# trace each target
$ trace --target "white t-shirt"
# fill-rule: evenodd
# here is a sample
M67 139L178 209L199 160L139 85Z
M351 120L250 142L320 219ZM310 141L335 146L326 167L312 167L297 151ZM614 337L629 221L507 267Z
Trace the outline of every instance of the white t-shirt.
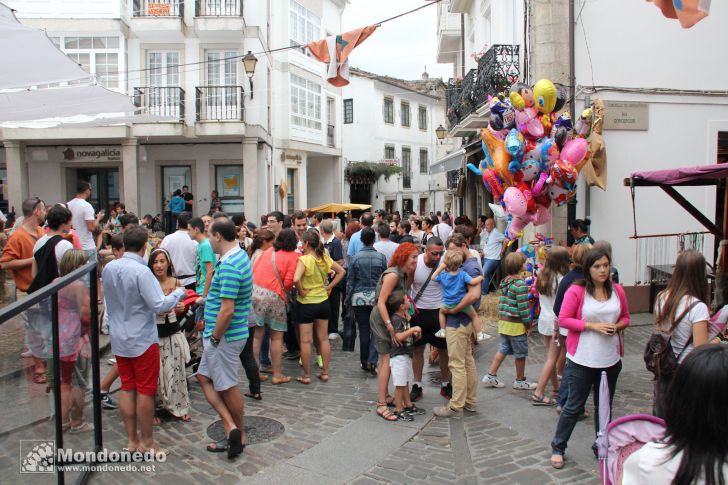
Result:
M486 234L485 238L481 235L481 248L485 259L500 260L503 246L503 243L506 239L503 233L502 233L495 228L489 233L483 232L482 234Z
M592 368L605 368L613 366L619 362L620 358L618 346L619 342L617 334L609 336L593 331L583 331L580 335L577 349L574 355L567 353L567 357L577 364ZM604 323L616 323L621 313L620 300L614 290L611 296L606 302L600 302L585 292L582 310L582 320L587 322Z
M88 229L86 222L95 220L94 211L92 205L85 200L80 198L75 198L66 204L72 215L72 224L78 236L82 250L96 250L96 245L92 234Z
M167 250L170 254L176 275L183 287L196 281L196 277L198 257L198 243L190 238L189 233L185 230L179 230L165 237L160 245L161 248ZM181 276L187 276L182 279Z
M430 281L416 304L417 308L430 310L435 309L439 309L442 305L442 289L440 283L434 281ZM417 261L417 266L414 275L414 280L410 292L410 296L414 299L426 281L431 275L433 268L427 267L424 261L425 254L419 254Z
M57 243L55 247L55 254L58 265L59 264L64 254L69 250L73 249L72 243L64 239L63 239ZM33 250L33 255L44 246L51 236L47 234L36 241Z
M624 463L622 481L622 485L667 484L671 483L675 476L682 460L682 451L671 458L673 448L665 444L650 442L645 444L641 448L630 455ZM723 476L728 476L728 464L724 464L722 471ZM700 476L695 483L699 485L705 483L704 477Z
M376 251L382 254L386 257L388 264L397 248L398 248L399 244L389 240L385 241L379 241L374 243L373 246Z
M451 226L445 223L439 223L433 227L432 231L434 235L438 237L445 243L449 237L453 230Z
M694 324L710 320L710 315L709 310L706 304L693 297L684 296L678 305L676 316L682 315L689 306L693 305L689 311L677 325L672 335L671 344L676 357L680 355L679 362L682 362L693 349L693 345L692 340L686 349L686 345L692 335L692 328ZM655 309L656 311L663 302L666 295L664 295L656 302Z
M559 284L563 277L564 276L559 274L555 277L551 296L543 295L544 294L539 295L540 309L540 314L538 322L538 331L541 335L548 336L553 336L553 326L556 316L553 309L555 297ZM565 333L569 331L567 330L563 329ZM561 334L562 329L560 329Z

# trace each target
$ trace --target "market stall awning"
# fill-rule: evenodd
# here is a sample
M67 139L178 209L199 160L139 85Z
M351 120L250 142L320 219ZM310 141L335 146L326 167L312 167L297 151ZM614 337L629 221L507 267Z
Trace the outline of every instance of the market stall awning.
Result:
M317 213L333 213L344 212L354 210L365 210L373 207L369 204L339 203L329 203L323 205L312 208L306 209L307 214L310 215Z
M470 156L478 152L482 153L482 142L479 138L460 149L443 157L431 164L431 174L444 173L453 170L464 168L466 159Z
M87 79L91 80L91 75L63 53L56 47L42 30L21 24L11 9L0 2L0 51L3 63L2 75L0 75L0 89L24 88L38 85Z
M728 179L728 164L709 165L652 171L645 171L633 172L629 178L624 179L624 185L631 188L632 196L633 214L635 214L635 187L659 187L713 234L719 239L725 239L726 231L720 228L692 204L673 187L680 186L702 186L717 185L721 179ZM634 226L635 237L637 233L635 216Z
M716 181L724 178L728 178L728 164L716 164L709 165L652 171L640 171L632 173L630 179L625 179L625 185L642 186L660 185L683 186L715 185Z

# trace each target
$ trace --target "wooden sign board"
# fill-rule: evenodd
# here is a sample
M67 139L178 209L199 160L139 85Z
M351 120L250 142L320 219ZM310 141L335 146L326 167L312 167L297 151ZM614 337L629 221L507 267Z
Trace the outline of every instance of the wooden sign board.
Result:
M649 129L649 103L629 102L605 101L605 109L604 130L623 130L646 131Z
M147 14L151 16L170 16L170 5L163 3L147 3Z

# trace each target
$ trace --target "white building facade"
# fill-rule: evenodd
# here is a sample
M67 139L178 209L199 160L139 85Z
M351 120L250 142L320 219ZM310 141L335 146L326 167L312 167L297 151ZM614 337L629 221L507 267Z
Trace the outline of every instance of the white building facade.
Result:
M194 212L197 216L209 211L211 190L218 190L226 213L244 213L252 220L272 209L306 208L308 177L326 174L329 186L341 188L341 177L336 178L336 164L341 165L340 128L335 121L338 91L327 88L322 78L324 66L298 49L265 54L260 52L315 40L329 33L338 33L345 0L249 1L237 0L99 0L73 3L32 0L8 1L22 22L45 30L57 46L97 77L100 84L129 95L150 114L168 117L170 121L117 126L39 129L1 129L9 204L19 209L21 200L34 194L49 202L64 201L72 197L78 180L89 180L93 187L92 204L101 209L119 200L138 215L164 213L170 192L187 184L194 195ZM241 58L248 51L259 54L254 74L248 79ZM289 188L278 194L279 185Z
M352 69L351 83L343 89L343 122L344 156L350 165L362 162L389 164L401 167L401 172L387 178L383 176L373 179L359 179L347 177L348 200L355 203L371 204L373 209L384 209L390 212L429 214L429 212L448 210L452 203L444 174L434 175L430 174L430 163L444 154L449 147L437 140L436 129L446 124L445 112L444 87L440 79L430 79L425 72L422 80L406 81Z

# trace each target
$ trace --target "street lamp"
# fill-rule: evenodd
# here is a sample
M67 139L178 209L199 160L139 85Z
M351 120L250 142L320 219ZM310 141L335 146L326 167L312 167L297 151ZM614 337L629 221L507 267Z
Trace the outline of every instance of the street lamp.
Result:
M442 140L445 138L446 130L442 125L439 125L437 129L435 131L437 139L440 140L440 144L442 144Z
M255 68L258 61L256 56L250 51L241 59L244 65L245 71L249 79L250 89L250 96L253 100L253 83L252 78L254 74Z

